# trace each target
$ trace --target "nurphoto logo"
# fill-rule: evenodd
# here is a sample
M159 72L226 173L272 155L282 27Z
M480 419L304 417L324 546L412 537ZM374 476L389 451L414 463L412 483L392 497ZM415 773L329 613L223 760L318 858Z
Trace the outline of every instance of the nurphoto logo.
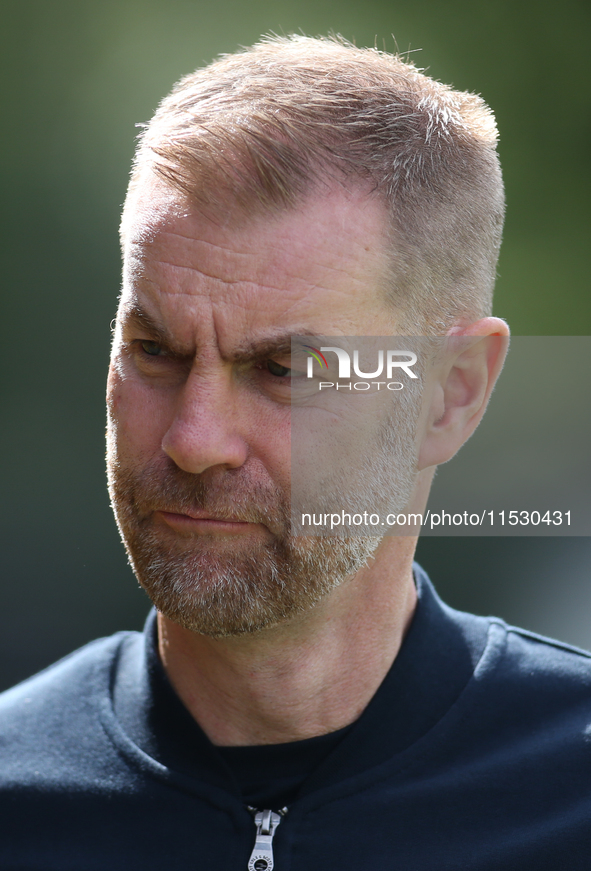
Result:
M353 372L359 379L370 379L379 378L385 372L386 381L351 381L351 356L345 349L335 346L323 346L319 348L308 345L303 345L308 355L307 364L307 379L313 378L315 360L322 370L329 370L329 364L324 354L333 353L337 356L338 364L338 381L319 381L319 390L330 388L369 391L372 387L383 388L390 390L400 390L404 388L404 384L400 381L392 381L396 369L396 374L403 373L411 379L419 377L412 371L412 367L417 363L417 357L415 353L404 350L377 350L377 368L373 371L367 372L361 371L358 350L353 350Z

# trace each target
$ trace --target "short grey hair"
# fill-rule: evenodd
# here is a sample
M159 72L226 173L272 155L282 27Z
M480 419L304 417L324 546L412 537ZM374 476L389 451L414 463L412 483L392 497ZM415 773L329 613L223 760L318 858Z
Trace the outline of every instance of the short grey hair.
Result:
M222 58L182 79L162 102L139 138L122 224L124 237L127 213L133 204L133 194L144 174L153 172L211 214L253 214L294 207L317 188L334 180L361 185L384 202L390 215L391 267L387 292L392 303L401 311L406 329L416 333L443 333L452 324L490 314L504 212L504 191L496 148L497 133L494 115L479 96L455 90L436 81L396 55L355 46L339 37L315 38L296 36L265 38L253 46Z

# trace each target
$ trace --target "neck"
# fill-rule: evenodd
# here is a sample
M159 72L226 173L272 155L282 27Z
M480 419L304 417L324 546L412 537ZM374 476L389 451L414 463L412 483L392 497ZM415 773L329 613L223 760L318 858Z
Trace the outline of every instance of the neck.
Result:
M305 615L286 623L246 636L213 639L187 630L159 613L159 651L169 679L186 707L213 743L219 745L250 745L280 743L301 740L334 731L355 721L372 698L397 655L414 611L417 597L411 572L415 538L385 537L370 564L349 581L334 590Z

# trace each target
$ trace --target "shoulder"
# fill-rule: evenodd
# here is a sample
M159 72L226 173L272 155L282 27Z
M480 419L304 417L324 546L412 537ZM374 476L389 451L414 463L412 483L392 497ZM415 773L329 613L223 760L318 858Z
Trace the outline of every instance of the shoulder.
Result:
M63 705L79 707L84 705L97 687L101 675L112 663L122 642L137 633L122 632L107 638L98 639L71 653L42 671L0 694L0 729L13 721L17 721L23 716L30 721L32 711L39 713L41 707L46 715L63 717Z
M537 729L560 717L570 722L591 720L590 696L591 690L591 653L573 646L506 623L500 618L478 616L451 608L440 600L424 571L415 563L415 577L419 594L419 608L423 608L422 633L430 638L427 655L455 666L448 652L454 646L464 652L461 662L469 656L471 677L458 700L460 708L466 713L470 709L472 721L480 717L483 728L493 720L499 730L504 717L510 731L516 729L521 721L528 728L534 720Z
M100 710L108 698L111 673L122 644L133 641L138 634L129 632L99 639L74 652L43 671L0 695L0 787L9 783L25 783L36 776L51 777L52 772L63 774L66 768L88 770L94 757L104 756L104 746L108 743L100 725Z
M507 624L497 618L489 618L488 640L460 703L455 728L472 753L495 760L500 769L504 758L511 759L509 768L516 774L522 767L535 763L547 778L550 770L561 771L571 768L573 776L583 767L590 776L591 698L591 653Z
M591 653L559 641L517 627L509 626L498 620L491 620L491 630L499 639L500 652L494 682L508 700L521 708L525 706L539 715L555 715L561 710L568 710L581 705L587 710L590 701L591 685Z
M489 618L491 633L496 633L503 648L499 666L504 680L534 682L538 688L543 685L556 689L572 687L586 690L591 688L591 652L576 647L552 638L546 637L524 629L506 624L501 619Z

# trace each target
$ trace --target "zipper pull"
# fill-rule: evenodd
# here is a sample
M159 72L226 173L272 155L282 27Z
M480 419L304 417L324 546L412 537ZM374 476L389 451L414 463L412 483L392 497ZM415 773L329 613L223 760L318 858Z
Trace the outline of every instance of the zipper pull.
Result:
M248 871L271 871L274 867L273 849L272 844L275 831L281 821L281 817L287 812L286 808L278 813L269 810L257 811L253 808L248 809L255 813L254 820L257 830L256 838L254 847L248 863Z

